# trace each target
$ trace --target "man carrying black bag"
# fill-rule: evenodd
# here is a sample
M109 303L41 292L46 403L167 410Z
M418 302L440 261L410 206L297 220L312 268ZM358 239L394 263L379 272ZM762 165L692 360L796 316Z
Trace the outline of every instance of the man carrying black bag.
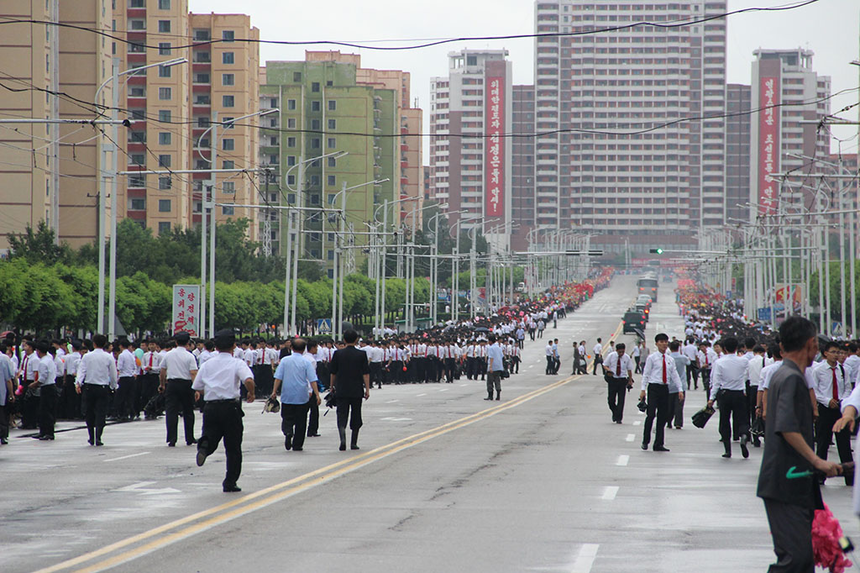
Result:
M618 343L614 351L609 354L603 364L604 376L608 386L608 404L612 414L612 421L618 424L622 423L626 393L633 385L633 371L635 367L633 359L625 351L627 346L623 343Z

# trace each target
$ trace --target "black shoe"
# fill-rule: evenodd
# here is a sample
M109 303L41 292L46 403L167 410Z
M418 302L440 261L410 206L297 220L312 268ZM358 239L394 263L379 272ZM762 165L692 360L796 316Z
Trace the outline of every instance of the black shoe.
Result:
M192 438L192 440L188 441L186 441L186 445L189 446L194 445L198 443L197 439Z
M208 456L209 455L205 453L205 451L198 449L196 456L196 463L198 467L202 467L204 464Z
M94 445L94 441L92 439L88 439L88 441L87 441L90 446L93 446Z
M483 400L488 401L494 400L493 399L492 395L491 394L490 396L489 396Z
M321 434L317 433L309 434L311 433L307 434L307 437L321 437Z
M104 445L102 441L98 440L95 445L98 447L102 446Z
M226 493L237 493L243 491L238 486L234 484L235 485L227 485L223 486L223 492Z
M352 450L358 450L361 448L356 444L354 444L350 446L351 451Z
M43 436L41 434L39 435L35 435L29 436L33 439L41 440Z
M622 424L622 421L620 420L616 420L615 423L618 424Z
M647 451L648 449L648 444L643 442L641 445L641 449Z
M667 452L671 451L669 449L664 447L665 446L654 446L653 449L653 451L658 452Z
M749 452L747 444L748 442L748 437L745 435L740 438L740 447L742 454L743 458L745 459L749 458Z
M5 438L0 438L0 445L6 445L8 444L8 440Z
M174 447L176 446L175 442L169 442L167 443L168 447Z
M346 445L345 443L341 443L339 446L339 451L345 451L346 449Z
M285 440L284 443L285 449L289 451L291 449L292 445L292 434L285 436Z
M53 435L44 435L37 438L41 441L52 441L55 439Z
M299 447L295 447L294 446L293 451L303 451L303 448Z

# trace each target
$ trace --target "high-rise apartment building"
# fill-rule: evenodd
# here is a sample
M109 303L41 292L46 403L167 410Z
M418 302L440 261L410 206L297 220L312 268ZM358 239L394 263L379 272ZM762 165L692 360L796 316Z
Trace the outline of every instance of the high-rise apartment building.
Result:
M511 129L512 111L512 66L506 50L466 50L448 54L449 65L448 76L431 78L431 127L430 161L434 199L447 206L451 225L462 219L463 230L480 226L490 242L498 248L504 248L510 244L512 201L512 145L507 135Z
M320 207L340 208L340 193L344 186L356 188L347 192L346 208L347 234L352 245L367 244L367 224L373 223L375 210L386 200L395 201L403 197L403 167L409 165L401 131L404 125L402 76L374 77L373 71L361 70L358 57L329 52L318 53L308 52L305 61L267 61L260 91L261 102L280 107L280 113L261 134L260 154L263 165L272 167L274 172L263 189L271 195L277 193L281 203L309 208ZM301 239L304 256L326 264L331 275L339 218L333 213L326 215L305 211ZM285 253L286 233L281 232L284 223L269 226L281 251ZM347 254L347 269L354 269L364 254L350 248ZM389 224L400 224L400 209L391 208ZM305 176L299 181L300 171Z
M95 91L110 75L110 43L87 29L111 31L111 6L95 0L72 3L57 1L14 0L0 4L0 16L10 19L65 22L85 29L62 28L28 23L5 25L0 53L0 82L9 89L0 91L0 118L21 120L92 119L96 116ZM0 147L3 151L0 173L3 183L0 193L0 225L5 230L0 235L0 252L8 246L6 234L22 232L28 224L34 228L41 221L47 221L61 239L76 246L96 239L98 226L97 191L100 170L105 167L98 151L97 130L90 126L22 123L0 125ZM101 104L111 102L111 88L109 84L102 92Z
M518 223L511 235L512 248L516 251L524 251L528 249L528 236L535 226L535 87L531 85L514 85L512 91L512 115L510 144L512 151L511 185L512 219Z
M752 115L751 86L740 84L727 84L726 112L728 116L726 120L725 191L725 209L728 226L736 225L741 221L748 220L750 189L750 167L751 125L755 115Z
M751 101L754 107L761 110L751 120L751 166L749 203L759 208L747 210L749 220L754 220L758 214L773 214L781 207L792 205L809 205L814 190L802 187L806 178L789 178L784 181L771 175L790 172L799 175L822 172L822 166L816 164L815 159L828 159L830 135L817 124L829 112L830 77L817 75L812 66L813 51L799 48L791 50L775 50L761 49L754 52L755 60L752 65Z
M726 25L724 18L682 27L625 26L642 21L664 22L693 21L726 12L726 1L695 0L604 2L582 2L578 0L537 0L535 7L536 33L579 33L575 36L545 36L536 38L536 98L537 132L560 132L536 139L536 216L539 229L572 229L597 235L592 242L611 250L623 250L624 237L636 235L635 249L689 245L697 228L724 225L724 119L673 122L681 118L722 115L725 109Z

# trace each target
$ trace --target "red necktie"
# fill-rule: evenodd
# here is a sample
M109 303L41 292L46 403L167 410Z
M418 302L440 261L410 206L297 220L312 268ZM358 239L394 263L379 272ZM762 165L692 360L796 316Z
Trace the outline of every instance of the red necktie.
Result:
M831 367L832 375L832 393L833 399L839 401L838 382L836 372L836 367Z
M152 368L153 360L153 353L150 353L149 367L150 369Z
M667 370L666 366L665 353L662 358L663 361L662 366L662 382L667 385Z
M617 360L616 375L618 377L620 377L621 373L621 357L619 356Z
M707 354L707 350L705 353L706 362L705 362L707 367L709 364L708 356Z

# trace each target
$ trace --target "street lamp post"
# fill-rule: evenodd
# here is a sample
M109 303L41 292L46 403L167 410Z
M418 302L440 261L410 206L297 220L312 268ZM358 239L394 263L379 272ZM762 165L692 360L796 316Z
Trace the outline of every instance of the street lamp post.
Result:
M106 165L106 153L111 151L111 168L100 178L99 201L99 281L98 304L98 324L96 330L106 332L111 340L115 337L115 322L116 242L116 232L118 203L116 197L118 163L117 159L118 143L119 77L129 75L135 75L141 71L155 67L169 67L189 62L186 58L178 58L120 71L118 58L113 58L111 76L100 85L96 91L94 101L98 102L100 94L107 84L113 82L111 113L112 136L110 145L103 143L101 147L102 166ZM104 324L105 274L105 257L106 253L105 224L107 205L107 178L111 179L110 203L111 207L109 293L108 324L106 329Z

